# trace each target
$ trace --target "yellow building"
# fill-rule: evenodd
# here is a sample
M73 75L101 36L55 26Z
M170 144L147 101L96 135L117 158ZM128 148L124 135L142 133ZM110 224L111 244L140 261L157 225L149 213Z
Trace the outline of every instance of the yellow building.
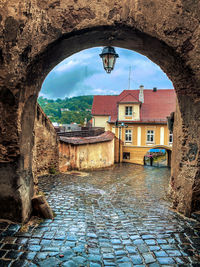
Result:
M105 127L105 129L113 132L116 136L115 149L115 162L129 162L139 164L144 164L144 156L151 148L166 148L169 158L171 154L173 137L172 133L168 130L167 123L167 117L170 116L170 113L175 111L176 97L174 89L166 89L158 90L155 88L152 90L147 90L141 85L139 90L124 90L119 96L94 96L92 111L93 119L93 127ZM119 144L119 140L122 141L120 147Z

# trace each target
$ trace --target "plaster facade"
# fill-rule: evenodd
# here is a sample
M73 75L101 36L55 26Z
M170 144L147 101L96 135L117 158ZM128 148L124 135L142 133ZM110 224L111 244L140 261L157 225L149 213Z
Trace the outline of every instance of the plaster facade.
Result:
M140 119L140 105L138 104L119 104L118 107L118 119L119 121L138 120ZM132 115L125 115L125 111L126 107L131 107L132 109Z
M121 131L121 138L123 142L127 145L137 146L139 142L140 146L145 146L149 147L150 150L151 146L159 145L172 146L172 145L169 141L169 136L170 132L166 124L146 124L135 124L137 123L130 125L129 124L127 128L122 128ZM147 140L147 131L150 130L154 130L155 141L152 143L148 143ZM125 131L127 130L131 130L132 136L132 140L127 142L125 140ZM116 128L115 131L117 138L119 135L119 130L120 129ZM110 128L112 129L114 125L115 124L110 124ZM164 140L164 144L161 144L161 139ZM163 135L163 131L164 129L164 133ZM163 129L162 131L160 130Z
M95 169L107 167L112 166L114 163L114 138L112 141L102 142L91 144L80 145L76 145L68 144L64 142L60 142L59 146L60 156L60 172L64 172L68 170L80 170Z
M96 117L92 119L93 121L92 125L94 126L92 127L104 127L106 132L108 130L110 129L110 128L107 122L108 122L109 118L109 116L94 116Z

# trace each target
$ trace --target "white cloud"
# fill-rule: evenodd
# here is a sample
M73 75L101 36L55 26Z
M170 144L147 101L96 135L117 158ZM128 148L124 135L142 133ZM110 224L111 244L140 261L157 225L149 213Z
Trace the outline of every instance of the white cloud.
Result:
M78 62L74 60L70 60L70 61L66 63L60 64L52 70L55 72L64 72L71 69L72 68L73 68L78 65Z
M78 53L77 53L70 57L64 60L55 67L52 71L55 72L62 72L67 71L71 69L76 67L77 66L86 66L91 62L96 63L97 59L97 51L90 51L91 49L87 50L84 50Z
M99 88L97 88L93 90L95 93L102 93L106 90Z

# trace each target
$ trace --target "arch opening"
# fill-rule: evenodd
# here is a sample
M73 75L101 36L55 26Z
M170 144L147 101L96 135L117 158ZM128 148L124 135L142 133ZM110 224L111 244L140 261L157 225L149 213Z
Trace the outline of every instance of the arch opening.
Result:
M192 80L188 81L188 76L192 77L192 73L190 69L180 57L172 48L162 41L138 30L129 27L116 25L115 27L109 26L89 28L69 34L65 34L61 37L51 43L29 61L26 70L27 83L29 86L33 85L37 85L36 94L40 91L42 83L50 71L57 65L66 58L85 49L94 47L111 45L112 46L128 49L139 53L145 56L158 65L166 74L172 82L176 91L182 89L182 85L184 81L184 87L187 87L187 81L190 88Z
M172 149L170 148L156 146L156 147L151 148L144 156L144 165L148 166L161 167L167 167L171 168L171 161Z
M72 80L75 86L77 81L70 77L69 80L65 76L75 75L75 68L77 68L77 79L83 80L82 74L86 74L85 71L86 66L91 76L95 75L95 82L93 78L89 85L90 86L95 83L92 90L91 88L88 94L96 95L95 94L99 95L99 89L98 90L98 94L95 90L95 86L99 86L97 88L104 88L105 92L101 89L100 92L104 95L116 95L117 93L121 94L128 85L128 75L130 77L128 61L131 65L133 64L134 77L133 81L135 90L133 90L131 86L127 92L132 93L136 92L138 95L138 90L136 90L141 83L145 82L149 84L149 79L152 79L153 81L151 85L144 88L149 88L157 85L160 91L160 88L168 88L172 87L158 67L149 60L139 54L133 53L132 50L120 49L118 47L117 51L120 55L120 58L118 62L112 78L112 75L106 75L102 67L102 63L98 55L100 54L101 48L96 48L94 49L89 49L82 52L78 53L64 61L61 64L57 65L47 77L48 82L43 84L43 88L48 89L48 85L53 92L53 88L57 88L56 92L57 93L53 95L54 97L58 94L63 96L74 93L70 87L70 84L72 87ZM64 131L68 130L66 128L74 128L74 126L68 124L72 122L80 123L79 117L80 113L83 113L83 110L75 110L74 107L67 106L68 98L64 99L58 98L57 100L49 99L51 100L40 97L39 100L44 110L53 122L64 124L61 130ZM108 122L107 119L104 122L103 120L98 122L98 116L96 119L94 113L92 125L98 127L105 127L105 131L111 131L116 135L115 127L116 121ZM166 125L166 116L170 114L172 110L175 110L175 94L170 94L172 98L172 104L170 108L167 108L168 112L166 111L162 118L163 118ZM154 89L145 90L145 97L149 98L148 95L146 97L146 91L152 92L151 97L155 98L160 97L158 94L157 89L154 87ZM144 73L146 64L149 68L153 68L152 72L147 72L147 78ZM134 139L131 145L137 145L138 142L136 140L137 136L137 132L134 132ZM157 128L156 135L156 144L158 143L158 139L160 139L160 130ZM128 153L123 151L124 149L122 147L122 161L129 158L124 155ZM161 129L166 136L169 134L166 126L164 130L163 126ZM151 117L154 119L159 117L159 110L163 108L158 107L156 117ZM78 91L77 85L74 90L77 90L79 94L85 94L85 91ZM44 95L47 94L51 94L50 90L43 90ZM164 83L167 84L167 87L163 87L161 79L164 79ZM80 63L82 57L87 59L86 63L84 62ZM144 74L140 74L140 78L134 76L140 73L142 69L143 73ZM65 79L66 83L65 85L59 81ZM72 120L68 121L68 118L71 113ZM116 151L115 156L116 163L118 155ZM77 118L74 117L74 112L79 112L76 115ZM56 106L55 113L51 110ZM145 129L142 124L142 133ZM121 74L123 68L127 69ZM95 64L94 71L91 70ZM122 80L124 81L120 84L118 82ZM84 122L85 116L82 120L82 124ZM87 62L89 57L89 59L92 63ZM99 76L100 81L96 82ZM90 58L90 53L92 53L92 58ZM54 80L58 81L58 86L56 83ZM57 92L61 88L61 93ZM159 78L156 76L158 75L162 76ZM126 133L123 132L123 138ZM73 163L73 169L76 164ZM99 67L95 66L99 63ZM168 89L164 94L168 93ZM101 107L104 109L109 107ZM142 143L146 142L142 139ZM68 168L64 165L64 169ZM79 88L82 85L78 84ZM109 88L110 84L113 87ZM67 92L68 87L70 92ZM145 99L145 105L146 105L146 100L149 99ZM147 106L143 109L149 109L147 108ZM162 85L159 87L160 82ZM137 66L141 63L141 66ZM142 164L143 162L142 158L141 160ZM106 167L109 164L105 164ZM136 89L135 85L138 86ZM86 117L88 116L85 112ZM136 125L134 128L137 129ZM135 59L137 63L134 62ZM49 75L51 77L48 79ZM69 87L68 85L68 80L69 82ZM65 134L68 136L70 134ZM141 159L138 158L137 161ZM82 163L80 165L84 166ZM142 137L145 139L145 136ZM130 154L129 157L130 160Z
M130 27L119 25L114 26L103 26L83 29L69 34L64 34L55 41L51 40L47 46L43 47L27 60L26 64L22 65L21 69L23 70L21 77L20 85L18 81L18 88L23 88L18 99L20 108L18 115L21 122L21 128L24 129L24 124L26 123L22 118L26 110L27 101L31 97L34 101L31 102L32 108L35 109L37 97L41 88L42 83L50 70L65 58L77 52L90 47L109 45L130 49L140 53L146 56L162 68L173 83L173 84L177 93L178 117L185 116L185 111L192 106L195 93L189 96L186 102L184 97L187 97L187 90L195 87L195 83L194 76L191 70L184 60L168 45L165 42L136 29ZM33 141L28 142L26 147L19 146L21 155L26 154L26 161L30 162L32 155L28 156L33 146ZM181 126L188 128L190 117L186 116L187 119L183 121ZM178 132L174 137L176 145L175 147L176 151L181 145L178 141ZM31 136L33 131L33 124L30 124L29 130L29 136ZM191 112L197 112L197 103L191 108ZM177 165L177 159L175 167L171 166L174 170L172 175L179 175L175 169ZM24 132L19 131L19 139L23 140ZM24 162L19 166L20 172L24 170ZM32 172L32 167L29 163L28 171ZM30 198L27 202L27 206L30 206ZM186 214L190 212L188 207ZM197 152L195 155L195 159L197 159ZM19 80L16 76L14 80ZM197 129L195 126L195 131L197 134ZM176 123L179 119L177 116ZM28 197L32 197L30 193ZM179 156L179 161L182 161Z

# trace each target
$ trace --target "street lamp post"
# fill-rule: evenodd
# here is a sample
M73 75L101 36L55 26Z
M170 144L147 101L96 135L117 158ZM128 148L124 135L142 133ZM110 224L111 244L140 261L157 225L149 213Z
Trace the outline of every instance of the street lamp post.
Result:
M121 154L120 148L121 134L121 127L119 127L119 162L120 164L121 157L120 153Z

